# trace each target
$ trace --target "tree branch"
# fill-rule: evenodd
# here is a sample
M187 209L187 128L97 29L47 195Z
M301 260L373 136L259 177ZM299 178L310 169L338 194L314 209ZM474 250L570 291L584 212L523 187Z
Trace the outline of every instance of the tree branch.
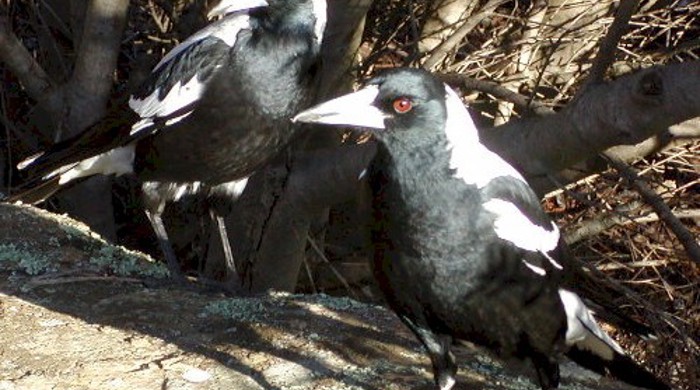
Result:
M478 1L470 0L439 0L432 3L428 11L429 16L423 25L418 46L421 53L427 53L431 52L443 42L454 30L460 21L468 16L478 4Z
M700 246L695 238L674 214L670 208L659 195L654 192L637 174L633 169L623 162L606 155L608 161L620 174L624 178L633 186L642 197L646 203L650 205L676 236L685 249L689 258L700 266Z
M638 143L675 125L693 118L700 117L700 97L697 93L700 88L700 60L647 69L621 78L613 82L592 86L576 100L557 114L512 121L502 126L481 131L482 141L514 165L529 178L544 178L571 166L615 145ZM547 188L545 183L533 184L540 193Z
M245 286L252 291L264 291L270 288L293 292L304 259L309 230L323 218L323 211L338 200L320 197L320 191L340 188L339 181L345 182L347 175L334 171L340 176L328 176L318 170L331 169L338 164L332 162L339 157L334 151L329 154L333 160L319 162L316 153L323 153L322 149L312 150L337 145L339 138L334 131L323 130L322 134L312 137L304 143L298 142L292 147L293 159L290 169L280 172L278 176L286 175L283 180L263 180L268 188L250 183L241 200L255 193L256 209L253 213L247 210L252 228L245 229L248 239L244 244L243 256L236 257L245 261L243 272ZM327 98L351 86L352 80L351 71L361 39L366 13L372 0L328 0L328 20L322 50L324 62L322 69L320 97ZM262 171L274 178L274 166ZM275 199L261 204L272 193ZM234 229L241 229L240 224L234 222ZM343 196L352 195L354 191L348 190ZM358 181L347 179L355 187ZM360 161L363 165L360 171L368 161ZM309 177L308 172L316 172Z
M614 211L614 213L603 215L597 218L584 221L572 228L567 230L564 236L566 243L570 245L597 235L617 225L624 225L632 223L640 224L659 221L662 218L656 213L652 213L640 216L620 215L625 210L629 210L637 208L641 205L641 202L631 202L633 203L624 205ZM700 210L694 209L692 210L676 210L672 214L679 219L700 219Z
M513 91L496 82L471 78L465 75L457 73L451 73L447 74L439 74L438 77L445 83L470 90L477 90L488 94L496 98L512 103L524 111L531 111L539 115L553 114L554 110L543 104L533 100L526 96Z
M434 49L430 55L423 64L422 67L429 70L433 68L445 58L449 52L456 48L465 36L470 32L484 19L491 15L497 7L506 2L505 0L490 0L480 11L467 18L462 26L458 29L447 39Z
M58 140L78 134L88 126L103 117L110 97L123 32L126 22L129 0L90 0L85 14L84 27L72 77L62 88L65 99L65 108L58 119L61 126L57 127L54 139ZM84 221L108 239L117 238L112 209L111 179L107 177L94 177L86 181L63 191L59 194L58 199L63 208L73 215ZM68 134L61 134L65 130Z
M587 83L592 83L594 84L603 82L605 73L615 60L615 54L617 50L618 43L627 31L629 26L629 21L637 8L639 0L621 0L614 19L606 35L600 43L598 54L590 72L588 78ZM583 87L581 91L586 90Z
M2 7L0 17L0 53L0 59L7 67L20 81L29 97L39 102L47 101L46 98L51 95L54 88L53 82L43 68L27 50L11 30L10 24L7 18L4 7ZM49 111L56 111L58 107L50 107L54 109Z

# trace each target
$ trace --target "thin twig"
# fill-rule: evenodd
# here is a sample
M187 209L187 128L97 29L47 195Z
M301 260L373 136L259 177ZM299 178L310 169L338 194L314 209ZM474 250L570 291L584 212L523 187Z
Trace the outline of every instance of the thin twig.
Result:
M307 234L307 240L313 249L316 253L324 262L328 264L331 270L341 283L353 297L353 298L357 298L357 296L345 278L333 265L328 259L325 254L310 235Z
M614 19L608 30L606 35L600 43L598 54L592 68L591 69L587 80L587 84L595 84L603 82L605 73L614 61L618 45L621 39L628 30L630 20L638 6L639 0L621 0Z
M599 234L617 225L626 225L632 223L642 224L659 221L661 219L657 213L652 213L636 217L634 216L624 216L619 214L639 207L642 202L633 202L617 209L614 213L604 215L598 218L587 220L578 224L573 228L566 231L565 238L566 243L570 245ZM700 209L692 210L677 210L673 211L673 215L679 219L696 219L700 220Z
M311 285L312 291L315 295L318 291L311 269L307 260L306 257L303 260L303 264L308 278Z
M457 73L439 74L438 76L441 80L452 85L457 85L472 90L477 90L488 94L498 99L501 99L512 103L524 110L530 110L539 115L545 115L555 113L552 109L543 104L531 100L527 97L502 86L498 83L490 81L476 79Z
M599 265L597 268L601 271L607 272L620 269L639 268L657 267L660 266L664 267L673 263L666 259L660 260L644 260L632 262L628 262L623 264L615 264L615 263Z
M668 226L684 247L689 258L696 263L700 265L700 246L695 238L673 213L669 206L664 202L662 198L649 187L637 174L633 169L623 162L609 155L603 154L603 156L637 191L641 195L645 202L651 206L659 216Z
M484 19L491 15L497 7L505 3L505 0L491 0L477 13L472 15L466 19L463 25L459 28L447 39L435 48L423 64L423 68L430 70L443 60L447 54L459 45L463 38L477 26Z

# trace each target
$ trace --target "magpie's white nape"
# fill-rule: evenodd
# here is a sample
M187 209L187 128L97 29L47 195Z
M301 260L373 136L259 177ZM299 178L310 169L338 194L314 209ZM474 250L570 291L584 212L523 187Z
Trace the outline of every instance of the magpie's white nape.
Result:
M374 274L387 302L424 345L432 361L435 381L440 390L449 390L455 383L456 367L450 349L452 342L463 340L488 348L505 359L515 358L530 362L541 389L557 388L559 381L559 361L564 354L583 366L603 374L607 373L633 385L653 389L669 389L667 385L626 356L620 346L602 330L581 298L564 281L575 269L557 228L540 207L539 201L523 177L504 160L480 143L478 132L458 95L428 72L403 68L386 72L368 82L364 88L298 113L293 120L297 122L361 127L378 139L378 152L367 173L372 191L373 220L371 226L375 252L373 262Z
M68 183L96 174L110 175L135 174L142 183L146 210L173 276L183 278L161 218L166 202L176 201L185 194L203 194L211 204L214 198L234 201L241 193L249 176L264 166L287 146L297 134L298 127L288 119L312 101L316 93L321 44L326 22L326 0L222 0L209 14L222 17L192 35L165 55L142 85L129 99L129 104L119 108L75 138L60 142L46 151L29 158L18 165L24 176L7 200L36 203L42 201ZM217 217L222 241L225 236L220 213ZM236 271L229 266L228 273L233 276ZM234 265L233 258L227 258L227 264Z

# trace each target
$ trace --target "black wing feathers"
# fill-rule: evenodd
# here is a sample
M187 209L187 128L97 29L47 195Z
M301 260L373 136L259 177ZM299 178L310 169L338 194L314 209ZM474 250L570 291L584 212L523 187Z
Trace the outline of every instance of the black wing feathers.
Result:
M526 182L511 176L501 176L493 179L480 191L485 199L500 199L514 204L532 223L541 227L547 230L552 230L552 224L550 219L541 207L539 200Z
M670 390L669 386L662 382L651 373L642 368L629 357L616 353L611 361L604 360L592 353L574 346L565 354L578 364L602 375L609 373L614 377L635 386L649 389L660 390Z
M200 83L205 83L228 55L230 48L225 42L218 38L209 36L193 43L155 70L144 82L139 90L133 94L133 98L142 99L153 94L158 89L158 98L162 101L177 83L184 85L196 76Z

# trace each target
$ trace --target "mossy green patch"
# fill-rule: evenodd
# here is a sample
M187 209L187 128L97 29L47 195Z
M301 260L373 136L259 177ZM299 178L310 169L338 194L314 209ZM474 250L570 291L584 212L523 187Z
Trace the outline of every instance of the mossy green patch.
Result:
M51 270L51 263L49 259L46 255L35 252L21 245L17 245L13 243L7 244L0 244L0 263L3 267L15 269L17 268L30 275L38 275Z
M109 246L105 245L100 248L97 253L90 257L89 263L102 269L120 276L142 276L158 278L166 278L170 275L167 267L163 264L148 260L147 258L138 252L132 251L120 246Z

